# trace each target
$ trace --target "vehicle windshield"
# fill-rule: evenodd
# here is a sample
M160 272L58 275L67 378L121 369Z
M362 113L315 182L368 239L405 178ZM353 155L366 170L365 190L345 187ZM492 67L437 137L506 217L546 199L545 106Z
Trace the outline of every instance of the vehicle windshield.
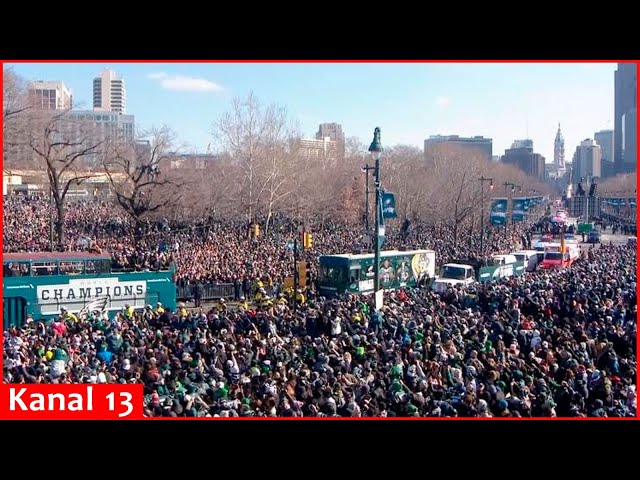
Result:
M466 269L459 267L448 266L444 266L442 270L442 277L447 279L462 280L466 279Z
M330 267L322 266L320 269L319 283L323 285L332 285L342 283L347 281L347 273L346 268L342 267Z
M559 252L546 252L544 257L545 259L557 261L562 259L562 254Z
M521 262L526 261L526 259L525 254L516 254L514 255L517 261Z

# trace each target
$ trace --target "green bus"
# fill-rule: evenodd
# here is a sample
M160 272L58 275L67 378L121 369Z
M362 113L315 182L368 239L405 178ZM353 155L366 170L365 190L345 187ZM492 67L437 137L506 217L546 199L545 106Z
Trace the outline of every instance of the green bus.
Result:
M320 295L327 297L335 296L347 292L357 294L363 294L374 293L374 265L375 261L373 253L325 255L319 257L319 269L318 288ZM433 281L435 274L435 250L410 250L404 251L390 250L380 252L380 267L378 273L380 280L380 286L384 289L396 289L402 287L414 287L417 283L427 277Z
M173 311L176 307L176 286L174 276L174 266L164 270L150 271L127 271L115 268L110 255L82 252L42 252L40 253L8 253L3 255L3 327L21 326L29 314L35 320L49 320L55 318L63 307L72 312L78 312L90 302L100 298L108 297L107 308L111 313L120 310L127 304L137 309L143 308L147 304L162 303L165 309Z

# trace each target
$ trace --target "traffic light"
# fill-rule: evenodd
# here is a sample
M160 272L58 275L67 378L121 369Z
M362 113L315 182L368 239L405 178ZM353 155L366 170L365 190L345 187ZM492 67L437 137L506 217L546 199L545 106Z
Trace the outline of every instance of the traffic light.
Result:
M305 281L305 285L307 288L311 288L311 283L312 285L311 278L311 271L309 263L307 262L305 274L306 276Z
M258 224L254 224L253 229L254 237L257 238L259 237L260 233L260 227Z
M308 232L304 232L303 235L303 245L305 249L311 249L313 245L313 236L312 234Z

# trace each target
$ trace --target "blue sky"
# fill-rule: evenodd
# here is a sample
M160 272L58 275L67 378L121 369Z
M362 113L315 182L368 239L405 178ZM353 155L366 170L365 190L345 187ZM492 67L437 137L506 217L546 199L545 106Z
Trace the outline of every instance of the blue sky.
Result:
M82 108L92 108L92 80L104 68L111 68L124 77L127 90L127 113L136 115L136 122L142 129L166 124L176 131L179 139L196 151L204 151L211 140L212 123L228 108L233 97L244 97L252 90L263 103L275 103L286 106L291 117L297 120L305 137L312 137L321 122L340 122L347 136L355 136L369 144L375 126L381 126L383 145L408 144L422 148L424 139L437 134L481 135L493 138L494 155L503 153L515 139L531 138L537 151L551 161L553 156L553 142L559 121L562 125L568 161L581 139L592 138L595 131L613 127L615 63L540 64L400 63L375 64L369 63L272 64L260 63L67 63L22 63L8 65L29 80L61 80L73 91L75 104Z

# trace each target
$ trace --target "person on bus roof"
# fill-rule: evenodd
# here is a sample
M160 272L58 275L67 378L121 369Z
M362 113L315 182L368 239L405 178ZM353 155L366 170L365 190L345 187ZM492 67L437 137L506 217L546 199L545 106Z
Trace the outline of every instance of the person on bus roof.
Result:
M77 316L71 312L70 312L65 308L67 307L61 307L61 316L64 320L68 320L76 322L78 321Z
M134 315L135 311L134 307L130 306L129 304L125 304L124 311L125 318L130 319L132 319Z

